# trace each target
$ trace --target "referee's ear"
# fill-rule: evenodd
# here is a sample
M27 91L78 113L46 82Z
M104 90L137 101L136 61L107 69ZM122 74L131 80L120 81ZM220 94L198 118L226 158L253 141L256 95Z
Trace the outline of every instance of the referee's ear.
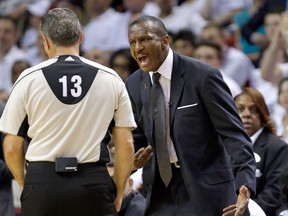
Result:
M42 34L42 37L44 49L45 51L49 57L50 59L49 52L50 54L51 45L49 40L48 37Z
M83 33L84 32L80 31L79 41L79 45L81 45L83 41Z

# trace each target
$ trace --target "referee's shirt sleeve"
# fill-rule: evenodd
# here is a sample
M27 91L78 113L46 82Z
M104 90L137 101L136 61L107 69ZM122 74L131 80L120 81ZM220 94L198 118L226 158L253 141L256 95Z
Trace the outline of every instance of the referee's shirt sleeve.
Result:
M25 79L21 79L16 82L13 87L10 93L10 95L0 120L0 131L6 134L19 135L19 131L22 125L22 124L25 120L27 114L25 108Z
M122 127L132 127L134 130L137 126L135 122L131 104L124 82L121 81L119 94L118 101L118 107L116 108L114 118L115 122L115 126Z

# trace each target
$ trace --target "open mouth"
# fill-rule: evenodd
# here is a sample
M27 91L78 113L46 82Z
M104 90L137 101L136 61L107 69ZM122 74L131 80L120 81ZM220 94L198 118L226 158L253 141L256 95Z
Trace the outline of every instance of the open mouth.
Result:
M140 57L140 55L136 58L138 58L138 61L141 66L142 67L148 66L147 65L150 61L149 57L145 55L141 55Z

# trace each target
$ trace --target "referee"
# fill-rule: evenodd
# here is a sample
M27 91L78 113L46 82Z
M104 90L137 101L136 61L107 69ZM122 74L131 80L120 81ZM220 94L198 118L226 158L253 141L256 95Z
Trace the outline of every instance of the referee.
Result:
M76 16L71 10L63 8L56 8L48 12L41 24L41 31L45 50L50 59L22 72L20 76L14 85L0 122L0 130L6 134L4 142L4 154L9 168L23 191L21 196L22 216L92 216L113 216L120 210L124 188L132 166L134 149L131 131L136 126L134 119L130 101L124 84L118 75L113 70L79 56L79 47L83 38L79 21ZM115 143L115 173L113 179L109 176L106 165L109 160L107 147L103 142L106 132L110 127ZM24 156L24 138L31 140ZM24 169L25 159L28 165L25 174Z

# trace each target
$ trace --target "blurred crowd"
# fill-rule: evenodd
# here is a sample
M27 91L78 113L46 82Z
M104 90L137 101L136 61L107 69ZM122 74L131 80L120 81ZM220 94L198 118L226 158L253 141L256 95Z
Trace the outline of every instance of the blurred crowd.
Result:
M0 0L0 113L4 107L14 82L22 71L47 59L42 43L42 39L38 29L41 19L49 9L56 7L66 7L72 9L78 16L83 27L84 40L81 46L81 53L84 57L114 69L124 81L132 73L138 69L138 65L131 56L127 32L129 24L135 18L145 14L159 17L166 26L171 38L171 46L173 50L181 54L192 57L218 68L230 89L233 96L238 95L244 87L253 87L263 94L271 116L276 126L276 134L288 143L288 14L285 0L172 0L57 0Z

